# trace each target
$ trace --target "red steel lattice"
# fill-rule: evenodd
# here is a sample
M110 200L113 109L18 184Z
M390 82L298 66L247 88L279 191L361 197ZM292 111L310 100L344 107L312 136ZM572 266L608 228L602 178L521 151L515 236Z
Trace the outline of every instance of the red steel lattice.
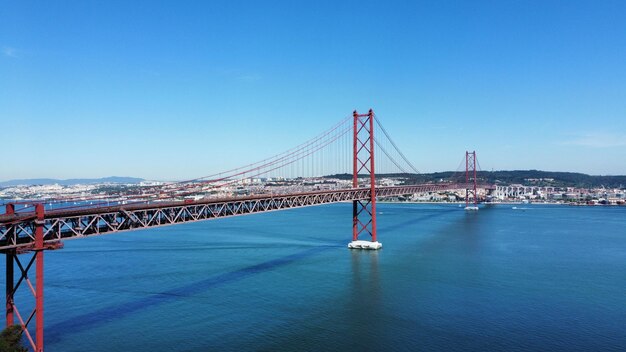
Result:
M23 333L34 351L39 352L43 351L44 342L43 325L44 327L43 316L44 311L43 296L44 298L43 290L44 286L43 279L44 249L43 229L45 221L44 218L44 207L42 203L35 206L35 217L32 228L34 229L32 238L34 239L32 250L34 252L25 267L17 255L19 250L15 248L6 249L5 253L6 259L6 321L7 327L14 324L14 317L17 317L19 324L22 328ZM26 284L35 301L35 306L28 316L24 316L17 307L14 300L15 294L22 284ZM34 263L35 267L35 285L34 287L29 277L29 272ZM14 264L17 264L20 272L18 281L14 282ZM15 209L13 204L6 204L6 214L14 214ZM34 326L35 337L31 332L33 318L35 318ZM9 231L14 232L15 228Z
M470 194L473 200L474 206L477 206L478 199L477 194L477 187L476 152L474 151L472 152L466 151L466 176L465 181L468 188L466 188L466 198L465 196L466 207L468 207L470 202Z
M354 122L353 143L353 188L358 188L359 174L366 173L369 177L369 183L370 193L368 198L364 199L355 199L353 202L353 241L357 241L360 234L365 233L370 235L372 243L377 241L376 224L376 201L374 143L374 114L371 108L367 114L360 114L355 110L353 113Z

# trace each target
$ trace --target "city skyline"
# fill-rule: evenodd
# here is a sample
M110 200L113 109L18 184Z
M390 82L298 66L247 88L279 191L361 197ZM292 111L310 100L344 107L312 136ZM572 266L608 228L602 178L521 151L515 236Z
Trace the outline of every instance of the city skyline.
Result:
M527 169L580 172L595 175L625 175L626 171L626 63L626 4L619 2L536 2L483 2L412 3L332 2L301 3L275 2L271 4L218 2L181 5L146 2L69 3L59 4L7 3L0 22L0 113L5 140L5 157L0 180L31 178L91 178L117 175L166 180L192 178L254 162L298 145L357 110L373 108L409 159L422 172L454 170L465 150L476 150L483 170L512 170Z

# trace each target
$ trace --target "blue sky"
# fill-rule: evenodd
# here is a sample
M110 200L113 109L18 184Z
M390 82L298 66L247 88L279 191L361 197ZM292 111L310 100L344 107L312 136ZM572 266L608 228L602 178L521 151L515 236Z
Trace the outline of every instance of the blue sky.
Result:
M0 114L3 156L0 179L47 177L63 178L120 175L159 179L185 179L244 164L281 152L317 134L357 109L373 108L410 160L423 172L456 169L466 149L476 150L483 170L537 169L605 174L626 174L626 2L622 1L353 1L199 1L195 2L119 1L68 1L56 2L0 1Z

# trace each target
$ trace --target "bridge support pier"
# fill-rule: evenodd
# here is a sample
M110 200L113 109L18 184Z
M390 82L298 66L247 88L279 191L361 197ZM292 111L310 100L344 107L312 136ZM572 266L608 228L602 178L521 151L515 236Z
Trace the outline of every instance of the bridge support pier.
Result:
M349 248L360 249L378 249L382 248L382 244L377 241L376 222L376 199L375 176L374 141L374 114L371 108L367 114L360 114L355 110L353 113L353 188L359 188L358 179L359 173L369 174L369 188L370 186L369 198L356 200L353 201L353 236L352 241L348 246ZM370 234L371 240L359 240L359 236L363 233Z
M15 324L16 317L21 328L34 352L44 352L44 255L44 243L43 239L44 235L43 231L44 221L44 207L42 203L35 206L35 236L34 247L23 250L9 249L5 251L6 261L6 326L8 327ZM25 283L34 298L34 307L28 316L21 314L15 303L15 295L17 291ZM28 262L23 262L19 259L18 254L34 251L32 256ZM29 272L32 268L34 263L35 269L35 285L34 287L29 277ZM15 209L13 204L6 204L6 214L11 215L15 213ZM19 270L18 281L15 281L14 264L16 264ZM35 318L34 327L34 337L31 331L33 318Z

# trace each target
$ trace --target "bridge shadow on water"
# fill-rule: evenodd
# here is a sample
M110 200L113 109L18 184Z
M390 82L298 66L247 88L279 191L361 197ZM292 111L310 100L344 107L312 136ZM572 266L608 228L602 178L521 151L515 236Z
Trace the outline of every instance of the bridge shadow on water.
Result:
M157 293L118 305L102 308L92 312L72 317L47 327L46 332L46 340L50 342L58 341L62 335L66 335L69 330L73 333L87 330L156 306L168 303L184 297L190 297L208 290L280 268L319 254L330 249L344 246L344 241L333 243L326 240L326 244L307 249L299 252L225 273L162 292Z
M334 248L345 247L347 243L347 239L329 242L328 239L308 237L306 238L325 243L299 252L246 267L214 276L209 278L191 283L124 303L99 309L95 311L72 317L49 326L46 330L46 340L52 343L59 340L70 331L72 333L85 331L109 323L113 321L156 306L169 303L184 297L190 297L205 292L209 290L283 267L314 256ZM401 229L411 225L458 211L457 207L448 209L438 209L429 214L412 217L408 220L391 225L379 227L379 231L391 231ZM373 275L367 285L371 291L376 292L372 287L378 287L378 268L377 253L370 253L371 266L369 274ZM354 280L355 290L359 291L359 286L363 285L359 265L359 259L363 254L352 253L352 264L355 271Z

